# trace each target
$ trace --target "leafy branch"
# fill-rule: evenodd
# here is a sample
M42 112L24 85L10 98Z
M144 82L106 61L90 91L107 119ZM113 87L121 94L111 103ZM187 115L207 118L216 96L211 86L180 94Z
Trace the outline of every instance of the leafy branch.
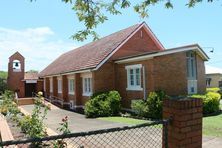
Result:
M107 13L114 15L120 15L122 10L131 7L131 5L130 1L133 1L131 0L107 0L109 1L103 0L61 0L64 2L68 4L72 5L72 10L74 11L78 18L79 22L83 22L85 27L83 30L77 31L73 36L72 34L72 38L78 41L83 41L87 39L90 35L93 39L93 40L97 40L98 38L98 34L94 31L96 27L100 24L103 24L107 19L108 21ZM149 16L149 7L155 5L159 3L163 3L166 9L167 8L168 9L173 8L173 3L169 0L143 0L132 6L137 14L138 13L141 18L145 18ZM190 8L194 7L196 4L201 2L204 0L188 0L186 4L187 7ZM213 0L205 0L208 2L213 2ZM35 0L29 0L32 1L37 1Z

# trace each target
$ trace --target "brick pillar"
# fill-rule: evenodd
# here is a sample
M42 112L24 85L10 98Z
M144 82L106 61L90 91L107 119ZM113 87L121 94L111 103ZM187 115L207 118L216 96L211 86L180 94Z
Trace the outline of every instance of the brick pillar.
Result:
M58 82L57 77L53 77L53 96L58 97Z
M80 74L75 74L75 83L74 88L75 86L74 90L75 88L74 92L75 90L75 97L76 105L81 105L81 101L82 91L82 86Z
M68 80L66 75L63 75L62 78L62 97L65 102L69 102L68 97Z
M45 78L46 82L46 96L49 96L50 94L50 82L49 78Z
M184 99L178 100L166 99L165 101L164 99L163 110L163 118L166 119L172 118L172 121L169 123L168 128L168 147L171 148L201 148L202 146L202 115L203 117L202 111L203 103L201 99Z

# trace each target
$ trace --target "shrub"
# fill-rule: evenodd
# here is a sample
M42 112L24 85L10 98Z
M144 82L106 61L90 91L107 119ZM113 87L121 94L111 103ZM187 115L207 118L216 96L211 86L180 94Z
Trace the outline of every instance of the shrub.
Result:
M116 91L108 91L110 92L105 92L97 94L92 96L90 100L86 103L85 108L85 113L86 117L92 117L90 118L101 117L117 115L119 112L121 108L120 103L121 98L119 93Z
M203 113L205 114L209 114L219 112L220 108L220 101L221 95L219 93L211 92L206 93L208 94L202 95L193 95L190 97L195 98L202 99L203 101Z
M34 110L33 108L31 116L26 116L21 120L19 124L21 127L22 131L26 133L29 137L34 138L41 138L45 136L46 135L46 131L45 127L43 123L44 119L46 118L47 112L50 109L46 106L43 106L42 103L43 100L42 93L38 93L38 94L35 99Z
M221 89L216 87L214 88L207 88L207 92L219 92L220 90Z
M145 100L141 100L133 101L131 106L133 110L134 110L137 115L137 116L142 117L149 118L158 119L162 118L162 103L164 98L167 97L163 91L158 91L156 92L150 92L147 99Z
M0 94L4 93L4 92L7 88L7 83L6 79L0 78Z
M145 100L133 100L132 103L131 107L135 112L136 115L140 117L146 117L147 116L149 111L148 106Z
M2 103L0 105L0 113L2 113L4 115L10 114L12 115L16 115L20 112L17 107L17 104L12 100L14 100L14 96L13 92L9 91L5 91L3 95L2 96Z

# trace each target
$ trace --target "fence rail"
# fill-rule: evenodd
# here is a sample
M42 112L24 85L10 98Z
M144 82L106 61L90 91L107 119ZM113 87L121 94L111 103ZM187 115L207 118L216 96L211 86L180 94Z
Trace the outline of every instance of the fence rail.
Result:
M34 138L30 139L11 141L0 142L0 147L6 148L9 147L25 148L32 147L38 147L61 148L105 148L103 147L110 148L138 148L136 147L143 148L157 148L168 147L167 140L167 127L169 120L155 121L157 122L146 123L134 126L128 126L116 128L106 129L86 132L66 134L67 135L61 135L51 136L39 139Z

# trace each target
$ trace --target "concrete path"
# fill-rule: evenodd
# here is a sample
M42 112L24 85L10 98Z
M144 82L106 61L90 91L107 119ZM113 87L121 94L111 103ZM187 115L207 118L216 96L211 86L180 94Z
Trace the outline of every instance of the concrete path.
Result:
M48 111L47 118L44 123L45 123L46 126L58 133L57 128L60 127L59 122L60 124L63 117L68 116L69 124L69 128L71 131L72 132L79 132L96 130L117 127L127 126L126 124L110 122L97 119L86 119L84 115L69 111L61 109L52 105L51 109L52 110ZM25 105L23 106L19 106L22 108L26 111L30 113L31 113L33 108L34 108L34 105Z
M203 148L222 148L222 138L210 137L205 137L204 135L203 140L203 145L202 143Z

